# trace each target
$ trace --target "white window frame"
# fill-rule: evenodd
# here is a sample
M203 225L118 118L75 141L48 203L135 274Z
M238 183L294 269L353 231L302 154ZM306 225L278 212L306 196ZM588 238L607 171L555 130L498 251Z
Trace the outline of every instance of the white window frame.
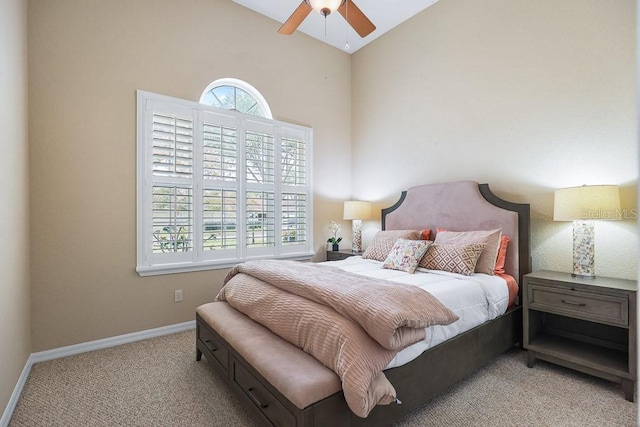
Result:
M166 274L231 267L242 261L265 258L308 260L313 254L312 136L314 131L310 128L214 107L194 102L138 90L137 99L137 273L142 276ZM230 184L220 180L220 186L237 191L236 247L232 249L204 250L202 245L204 233L203 208L203 190L207 185L203 177L203 133L197 131L203 128L205 121L210 122L212 118L218 123L237 128L236 182ZM247 224L246 211L246 190L261 188L259 184L247 184L244 144L245 133L250 130L267 132L274 136L274 184L265 187L274 193L275 206L274 210L275 234L273 246L253 248L247 246L245 228ZM182 188L191 187L193 204L191 244L194 248L188 252L168 253L153 253L153 226L152 189L157 184L164 185L178 185ZM161 113L179 112L193 119L193 172L191 182L182 178L159 178L153 174L152 137L153 114L156 109ZM305 181L303 185L286 186L281 183L281 138L293 138L305 143ZM282 193L304 194L306 211L304 228L305 238L303 242L283 243Z

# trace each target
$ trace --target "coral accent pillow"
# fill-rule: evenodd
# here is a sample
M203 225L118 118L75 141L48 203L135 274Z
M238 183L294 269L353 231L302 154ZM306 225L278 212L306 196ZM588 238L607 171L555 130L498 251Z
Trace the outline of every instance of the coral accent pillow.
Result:
M363 259L371 259L384 262L389 253L398 239L420 240L421 236L421 230L384 230L376 233L371 244L367 247L362 256Z
M429 246L433 242L424 240L418 240L398 239L393 246L385 260L382 268L404 271L408 273L414 273L417 267L419 262L423 257Z
M501 242L500 246L496 260L496 264L495 266L494 273L499 274L505 274L505 266L506 256L508 244L510 240L508 236L501 236Z
M418 266L428 269L446 271L469 276L473 274L478 260L486 245L483 243L475 243L466 245L462 244L437 244L435 243L429 246L424 256Z
M497 257L501 241L501 229L497 229L484 231L470 231L458 232L450 231L438 228L436 237L434 242L440 244L460 244L483 243L487 246L476 263L475 272L483 273L490 275L494 275L494 271Z

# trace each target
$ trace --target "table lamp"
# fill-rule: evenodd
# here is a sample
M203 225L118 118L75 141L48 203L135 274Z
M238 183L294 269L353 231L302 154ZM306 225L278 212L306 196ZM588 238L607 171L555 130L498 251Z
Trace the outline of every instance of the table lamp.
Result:
M613 185L597 185L589 186L585 186L565 188L556 190L554 194L554 221L573 221L573 272L571 276L588 279L595 278L594 259L594 220L608 220L619 219L620 203L618 187Z
M371 203L364 201L346 201L344 203L343 220L352 220L352 251L357 253L362 251L362 237L361 232L363 219L368 219L371 214Z

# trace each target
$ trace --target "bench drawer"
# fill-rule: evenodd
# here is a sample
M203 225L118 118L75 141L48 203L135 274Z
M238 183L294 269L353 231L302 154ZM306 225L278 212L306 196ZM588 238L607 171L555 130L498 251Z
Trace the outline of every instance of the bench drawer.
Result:
M215 360L221 365L225 372L228 372L229 358L229 353L227 349L216 335L205 327L199 325L198 330L198 338L204 345L203 353L207 356L207 359L212 359L208 356L213 356L213 360L209 360L213 363Z
M629 322L628 300L626 296L615 296L567 289L530 284L528 291L529 308L606 324L628 326Z
M244 366L234 359L232 360L233 368L233 380L243 391L249 399L262 414L267 417L270 422L279 427L294 426L296 425L295 417L247 370Z

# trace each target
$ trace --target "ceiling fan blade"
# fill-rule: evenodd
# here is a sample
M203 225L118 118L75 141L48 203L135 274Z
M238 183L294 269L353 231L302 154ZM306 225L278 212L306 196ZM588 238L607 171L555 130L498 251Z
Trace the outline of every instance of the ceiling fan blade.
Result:
M289 18L287 19L278 31L278 33L286 35L292 34L309 14L313 10L304 0L302 2Z
M376 29L375 25L371 22L357 6L350 0L346 0L338 10L340 14L344 17L351 26L361 37L365 37Z

